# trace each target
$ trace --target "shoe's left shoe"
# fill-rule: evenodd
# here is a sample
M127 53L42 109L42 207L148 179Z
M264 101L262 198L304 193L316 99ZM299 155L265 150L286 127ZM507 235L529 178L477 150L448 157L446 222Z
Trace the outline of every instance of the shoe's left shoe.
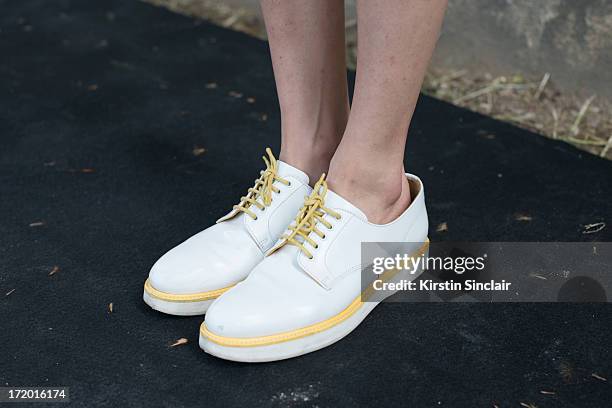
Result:
M301 206L305 197L311 190L308 184L308 176L298 169L275 158L270 149L266 149L267 156L263 157L267 168L261 172L254 185L229 214L219 219L216 224L200 232L164 254L153 266L144 286L143 299L151 308L167 314L186 316L204 314L214 299L245 278L264 257L265 253L272 247L290 223Z
M199 344L206 352L224 359L247 362L260 362L284 359L308 353L325 347L339 340L355 329L378 303L364 302L361 296L361 266L360 251L362 242L418 242L419 251L426 252L428 243L427 236L428 224L423 187L419 178L407 174L413 199L408 209L396 220L382 226L370 223L364 213L346 200L329 190L322 176L291 226L275 246L268 252L268 256L256 266L248 278L224 294L212 304L200 329Z

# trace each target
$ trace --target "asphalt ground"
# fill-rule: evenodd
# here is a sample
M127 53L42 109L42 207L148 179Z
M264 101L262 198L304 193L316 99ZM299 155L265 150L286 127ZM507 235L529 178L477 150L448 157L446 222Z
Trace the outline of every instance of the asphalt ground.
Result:
M152 264L163 252L211 224L244 194L261 168L264 147L279 148L279 115L267 43L135 1L20 1L0 0L0 323L0 386L69 386L72 406L166 406L170 407L233 406L286 406L519 407L520 402L540 407L602 407L610 405L612 367L610 355L612 308L607 304L382 304L347 338L319 352L281 362L251 365L227 362L205 354L196 346L201 317L176 318L153 312L141 301L142 285ZM612 164L571 147L424 96L420 100L409 135L405 168L424 179L433 240L490 241L610 241L612 228L586 235L584 225L609 221L612 210ZM170 347L178 338L187 338L188 344Z

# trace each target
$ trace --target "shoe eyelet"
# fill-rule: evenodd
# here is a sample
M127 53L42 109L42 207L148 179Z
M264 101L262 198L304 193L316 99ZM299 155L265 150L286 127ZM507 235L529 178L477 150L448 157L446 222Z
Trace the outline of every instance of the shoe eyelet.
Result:
M253 220L258 220L258 219L257 215Z
M317 244L313 247L316 249L320 248L319 247L319 245Z
M307 258L310 260L314 259L314 256L311 256Z
M326 236L324 233L322 238L321 236L322 241L323 240L327 239L326 238Z
M287 185L289 187L293 184L289 181Z

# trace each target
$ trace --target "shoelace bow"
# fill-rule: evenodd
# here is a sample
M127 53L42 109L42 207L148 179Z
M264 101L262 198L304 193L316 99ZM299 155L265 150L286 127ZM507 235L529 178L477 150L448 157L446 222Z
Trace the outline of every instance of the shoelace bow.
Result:
M268 255L279 249L286 244L294 245L300 249L309 259L313 259L313 254L304 246L307 241L313 248L318 249L318 244L308 235L314 233L322 239L325 239L325 234L317 228L318 223L322 224L328 229L332 229L333 225L323 217L328 214L338 220L342 217L338 212L325 207L325 197L328 189L324 173L315 185L311 194L307 197L303 206L300 210L293 224L288 227L290 234L284 234L281 238L281 242L271 250Z
M287 186L291 183L278 175L278 163L276 159L269 148L265 149L267 156L262 157L266 165L266 169L261 172L259 178L255 180L255 185L249 189L246 196L241 197L239 205L233 205L234 210L246 213L253 219L257 220L257 215L248 208L254 205L262 211L272 203L272 193L279 193L280 191L273 183L277 181Z

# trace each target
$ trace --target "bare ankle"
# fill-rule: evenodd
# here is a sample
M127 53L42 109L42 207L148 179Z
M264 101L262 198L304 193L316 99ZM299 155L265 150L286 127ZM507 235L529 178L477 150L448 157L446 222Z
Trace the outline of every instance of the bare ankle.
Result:
M311 187L313 186L322 174L328 172L330 162L336 146L330 147L324 147L322 143L317 146L303 146L299 149L293 149L283 146L279 158L283 161L295 167L304 172L308 175Z
M365 213L369 221L375 224L385 224L394 220L402 214L411 203L410 186L403 172L398 172L392 177L371 177L367 174L360 174L352 170L348 172L331 168L328 180L329 188L347 200Z

